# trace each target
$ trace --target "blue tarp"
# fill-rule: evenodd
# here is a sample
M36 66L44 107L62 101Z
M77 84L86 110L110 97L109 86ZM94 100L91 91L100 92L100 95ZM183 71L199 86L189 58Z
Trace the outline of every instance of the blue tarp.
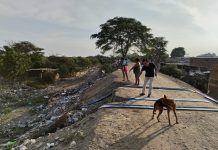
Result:
M205 99L189 99L181 98L179 99L174 99L175 101L188 102L209 102ZM135 97L131 97L126 99L128 100L132 101L130 100L137 101L143 100L150 101L154 101L159 100L155 98L141 97L137 97L133 98Z
M144 105L140 105L124 104L107 104L100 107L101 108L113 108L128 109L153 109L153 106ZM208 107L177 107L176 110L191 111L207 111L214 112L218 112L218 108Z
M218 104L218 100L216 100L213 98L199 91L187 88L176 88L162 87L153 87L153 89L166 90L170 90L183 91L187 91L196 93L204 97L205 98L206 98L215 103ZM124 86L122 87L133 88L141 88L144 86L140 86L126 85L128 86ZM147 86L146 88L148 88Z
M166 90L170 90L183 91L193 91L193 90L186 88L177 88L163 87L153 87L153 89ZM122 87L133 88L141 88L144 86L136 86L132 85L134 86L130 85L126 85L128 86L124 86ZM148 88L147 86L146 88Z
M94 99L88 102L87 104L83 105L84 108L86 106L87 107L91 105L93 105L104 100L112 95L112 93L109 94L98 99Z

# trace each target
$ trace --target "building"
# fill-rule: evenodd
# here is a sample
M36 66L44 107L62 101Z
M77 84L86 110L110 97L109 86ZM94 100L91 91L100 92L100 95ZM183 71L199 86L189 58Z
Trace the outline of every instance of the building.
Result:
M209 70L211 70L213 65L216 64L218 64L218 57L194 57L190 58L190 66L194 66L198 67L207 68Z
M215 64L211 66L211 71L209 79L208 87L209 93L210 95L216 98L218 98L218 64Z

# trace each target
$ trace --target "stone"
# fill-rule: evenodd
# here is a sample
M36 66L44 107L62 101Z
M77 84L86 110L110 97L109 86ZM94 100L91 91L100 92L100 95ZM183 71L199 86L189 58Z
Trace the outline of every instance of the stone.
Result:
M72 148L76 146L76 142L74 141L73 140L70 144L70 147L68 148Z
M31 139L30 142L32 144L36 143L36 140L35 139Z
M53 143L47 143L47 148L51 148L54 147L55 144Z
M59 137L55 137L56 142L58 139L59 141Z
M87 111L87 108L82 108L82 111L85 111L83 112Z
M79 119L75 117L74 119L73 117L73 119L76 123Z
M77 135L78 133L78 136L83 137L85 137L83 132L82 131L78 131Z
M23 144L23 145L27 145L30 141L29 139L26 139Z
M48 99L50 97L46 95L46 96L43 97L46 99Z
M72 129L71 133L75 133L77 131L74 129Z
M66 139L64 138L59 139L60 142L62 142Z
M27 147L23 145L21 145L19 149L20 150L27 150Z
M40 143L36 145L36 149L39 149L43 144L41 141Z

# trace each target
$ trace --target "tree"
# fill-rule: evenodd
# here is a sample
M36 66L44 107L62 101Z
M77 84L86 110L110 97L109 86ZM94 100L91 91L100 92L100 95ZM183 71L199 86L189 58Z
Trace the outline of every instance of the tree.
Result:
M29 69L31 65L31 61L29 56L27 55L22 54L13 49L14 48L4 47L7 48L3 50L6 50L1 52L5 52L1 54L0 74L4 77L8 79L13 79L22 75Z
M116 17L112 19L110 19L105 23L100 25L101 32L94 34L91 35L91 38L97 38L96 44L97 48L100 48L102 53L104 54L105 52L113 50L114 52L122 55L122 57L126 57L127 54L129 50L132 46L138 47L140 49L146 47L153 35L149 33L151 29L147 28L146 26L142 25L142 23L132 18Z
M1 75L7 78L12 79L22 76L26 71L37 64L38 64L39 67L43 62L42 59L44 58L42 50L44 49L40 48L39 48L27 41L21 41L23 42L14 43L16 42L7 43L9 44L2 47L4 48L0 49L0 58L1 62L0 67L0 71Z
M174 48L171 53L171 57L184 57L185 55L185 49L182 47L177 47L179 48Z
M32 64L31 63L31 68L37 68L42 67L42 66L45 62L45 57L43 55L45 54L41 51L45 50L42 48L40 48L31 43L32 42L26 41L20 41L22 42L14 43L10 43L9 46L21 54L28 55L30 57Z
M156 37L152 39L151 38L150 47L148 49L144 49L143 53L145 53L148 58L152 59L153 62L157 65L162 61L166 59L168 56L166 48L168 42L163 38L165 37Z

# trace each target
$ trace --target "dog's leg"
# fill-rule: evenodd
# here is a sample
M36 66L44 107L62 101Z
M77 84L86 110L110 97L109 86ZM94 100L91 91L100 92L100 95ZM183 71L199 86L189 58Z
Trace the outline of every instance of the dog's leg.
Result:
M169 125L171 125L170 116L170 109L167 109L167 113L168 117Z
M154 119L154 115L156 114L155 111L156 113L156 108L154 106L152 118L150 119Z
M176 112L176 106L174 106L173 110L176 120L176 124L178 124L178 120Z
M151 119L154 119L155 112L154 114L154 111Z
M159 113L157 117L158 122L160 122L159 117L162 113L163 112L163 108L160 108L159 111Z

